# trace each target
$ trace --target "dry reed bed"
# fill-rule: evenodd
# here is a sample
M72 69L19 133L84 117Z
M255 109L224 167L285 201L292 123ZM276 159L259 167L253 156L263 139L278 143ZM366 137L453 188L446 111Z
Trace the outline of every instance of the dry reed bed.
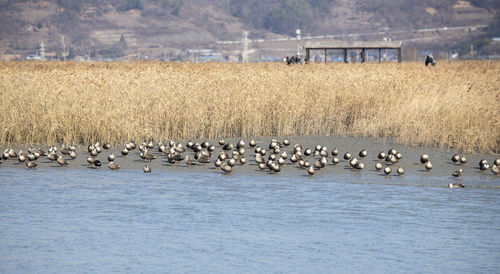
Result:
M120 63L76 63L0 62L0 100L2 104L0 119L0 144L43 144L79 142L87 143L93 140L104 140L117 143L133 139L205 138L263 136L348 134L367 137L391 137L410 145L452 146L470 152L500 152L500 62L440 62L436 67L425 67L421 63L353 64L316 64L297 66L270 63L252 64Z

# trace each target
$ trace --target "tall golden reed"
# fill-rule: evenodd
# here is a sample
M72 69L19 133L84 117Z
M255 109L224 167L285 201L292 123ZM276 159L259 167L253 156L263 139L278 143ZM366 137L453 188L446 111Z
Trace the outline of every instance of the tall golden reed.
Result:
M412 145L453 146L466 151L500 152L500 62L440 62L436 67L425 67L422 63L346 64L315 64L296 66L272 63L246 64L210 64L139 62L116 63L6 62L0 64L0 144L44 144L77 142L82 143L98 140L117 143L133 139L208 138L250 136L334 134L396 138L400 142Z

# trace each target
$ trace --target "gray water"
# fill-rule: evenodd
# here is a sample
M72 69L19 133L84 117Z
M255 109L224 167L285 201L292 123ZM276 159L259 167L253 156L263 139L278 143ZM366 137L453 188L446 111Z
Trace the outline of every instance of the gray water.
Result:
M312 177L258 174L234 174L229 176L208 172L174 172L162 171L145 174L140 171L110 171L47 169L33 170L2 168L0 172L0 273L39 273L124 272L159 273L200 272L204 273L225 272L266 273L270 272L341 273L498 273L500 269L500 188L476 188L450 189L443 187L447 182L432 183L420 181L418 177L409 180L413 184L398 184L397 178L326 174Z

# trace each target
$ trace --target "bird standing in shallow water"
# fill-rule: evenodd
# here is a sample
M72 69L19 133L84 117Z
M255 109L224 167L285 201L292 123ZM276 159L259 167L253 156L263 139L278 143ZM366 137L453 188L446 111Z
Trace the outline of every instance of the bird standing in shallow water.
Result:
M429 160L429 156L427 154L423 154L422 156L421 154L420 161L423 165L424 164L428 162Z
M223 165L221 169L225 172L226 175L232 174L231 173L233 169L230 165L224 164L226 165Z
M94 158L93 165L94 163L94 166L98 168L99 167L103 164L101 162L98 158Z
M348 151L347 153L345 153L343 157L345 159L343 160L347 160L351 159L351 155Z
M283 141L283 145L285 146L289 146L290 145L290 141L289 140L285 138Z
M48 160L49 159L52 161L56 161L58 157L56 153L54 152L50 152L48 156Z
M61 148L61 153L64 155L69 155L69 154L71 151L69 148L64 146L64 143Z
M108 167L112 170L116 170L120 169L120 166L116 164L116 163L112 161L113 162L109 162L108 165Z
M87 161L89 165L90 166L94 166L94 158L91 156L90 155L87 159Z
M223 162L218 158L217 159L214 164L215 168L217 169L221 167Z
M340 162L340 159L336 157L333 157L332 160L332 164L336 165L337 164Z
M146 151L140 154L140 158L141 158L150 162L152 161L150 160L156 159L156 157L150 153L146 149Z
M57 163L62 167L66 166L67 165L68 165L67 161L61 156L60 155L57 159Z
M364 168L364 164L361 162L357 162L354 166L355 169L360 170Z
M18 161L22 163L26 161L26 156L24 154L18 153Z
M381 151L378 155L378 159L380 160L385 159L387 155L386 154L386 153L382 151L382 153Z
M462 164L466 164L467 162L467 158L464 156L463 155L460 159L460 163Z
M247 163L247 159L245 157L241 157L240 159L240 163L243 165L245 165ZM284 159L282 164L284 164L284 160L285 161ZM284 158L279 158L282 159Z
M313 175L315 174L315 170L313 166L310 166L308 170L307 169L308 174L312 176Z
M255 147L256 145L256 141L252 139L249 144L250 144L250 147Z
M25 165L28 167L26 168L33 169L37 167L37 163L34 161L27 161L26 160Z
M33 161L37 159L35 155L30 153L30 155L29 153L26 157L28 161ZM56 159L54 160L57 160L57 156Z
M194 165L197 163L194 161L190 160L188 155L186 155L185 160L184 160L187 165L190 166Z

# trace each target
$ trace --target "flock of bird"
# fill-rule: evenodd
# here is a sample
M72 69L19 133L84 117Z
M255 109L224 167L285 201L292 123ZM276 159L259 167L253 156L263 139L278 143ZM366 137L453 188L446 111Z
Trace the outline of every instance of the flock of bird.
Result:
M218 144L221 152L215 154L216 146L206 141L199 143L188 141L185 145L173 141L165 142L159 141L155 144L152 140L144 141L137 147L135 142L126 143L121 152L122 157L126 157L132 151L138 149L140 159L148 163L162 156L171 166L182 161L187 166L213 164L215 168L228 175L239 165L245 165L247 161L247 149L254 149L254 159L260 170L278 174L284 165L288 163L303 169L311 176L328 166L329 162L333 165L337 165L341 162L341 158L354 170L361 170L365 168L363 161L369 153L364 149L359 152L357 156L353 156L350 152L346 152L340 157L337 147L329 151L328 147L319 144L311 149L296 143L291 149L286 150L291 144L289 139L280 140L272 139L268 146L258 146L256 140L251 140L248 146L242 138L235 145L220 138ZM56 146L49 147L47 151L40 148L28 148L26 152L22 151L16 152L11 148L5 149L0 158L0 165L3 161L16 160L25 164L28 169L35 169L38 165L37 160L44 157L56 163L62 167L68 166L71 161L77 158L75 145L62 145L59 150ZM378 160L374 168L386 175L390 175L394 170L400 176L405 174L404 166L395 167L404 156L395 149L391 149L387 152L382 151L377 155ZM99 158L102 152L111 148L109 143L96 142L87 146L87 163L89 167L98 168L103 164ZM499 176L500 157L493 161L491 167L486 159L482 159L479 163L479 170L484 171L489 170ZM116 156L112 153L107 155L107 167L112 170L117 170L121 167L115 162ZM428 155L423 153L420 158L420 162L427 171L431 170L433 166ZM463 165L467 164L467 157L454 154L451 160L458 165ZM449 183L448 187L453 188L465 187L461 182ZM463 173L463 169L460 168L451 175L459 178ZM151 167L146 163L142 170L146 173L151 172ZM192 159L188 157L190 153L194 155Z

